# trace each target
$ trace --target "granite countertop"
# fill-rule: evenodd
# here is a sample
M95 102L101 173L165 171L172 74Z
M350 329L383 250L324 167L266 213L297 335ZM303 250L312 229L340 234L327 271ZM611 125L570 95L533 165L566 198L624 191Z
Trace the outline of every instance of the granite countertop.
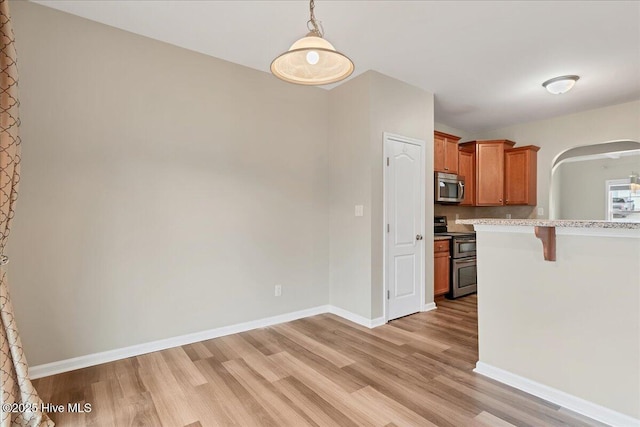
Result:
M445 240L450 240L451 238L451 236L441 236L435 235L434 237L434 241Z
M618 229L640 229L640 222L619 222L595 220L560 220L538 219L513 219L487 218L485 219L462 219L456 220L456 224L473 225L490 225L513 226L531 226L554 227L581 228L595 228Z

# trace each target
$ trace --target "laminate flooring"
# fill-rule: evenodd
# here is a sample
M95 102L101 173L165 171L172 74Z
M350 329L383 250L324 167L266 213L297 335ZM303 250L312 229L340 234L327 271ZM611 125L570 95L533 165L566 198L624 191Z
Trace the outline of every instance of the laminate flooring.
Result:
M243 426L450 426L602 426L594 421L472 372L478 357L476 296L472 295L453 301L437 300L437 310L404 317L374 329L368 329L333 315L325 314L117 361L36 380L35 385L44 401L56 404L91 403L91 412L50 414L58 426L164 426L168 427Z

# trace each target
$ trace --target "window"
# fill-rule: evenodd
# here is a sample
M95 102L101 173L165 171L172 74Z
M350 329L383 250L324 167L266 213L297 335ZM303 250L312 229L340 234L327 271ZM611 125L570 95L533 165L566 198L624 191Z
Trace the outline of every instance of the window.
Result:
M610 180L606 181L607 213L607 219L611 221L624 222L640 222L640 192L636 191L632 191L629 179L620 179L616 180Z

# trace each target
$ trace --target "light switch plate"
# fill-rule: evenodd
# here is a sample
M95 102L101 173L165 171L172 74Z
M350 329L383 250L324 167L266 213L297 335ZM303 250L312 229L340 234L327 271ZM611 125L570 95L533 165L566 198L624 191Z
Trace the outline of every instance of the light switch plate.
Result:
M511 213L507 213L506 216L507 219L511 219L512 218L512 214Z
M364 206L362 205L355 205L355 216L358 217L363 217L364 213Z
M542 207L538 207L537 210L537 215L539 216L543 216L544 214L544 208Z

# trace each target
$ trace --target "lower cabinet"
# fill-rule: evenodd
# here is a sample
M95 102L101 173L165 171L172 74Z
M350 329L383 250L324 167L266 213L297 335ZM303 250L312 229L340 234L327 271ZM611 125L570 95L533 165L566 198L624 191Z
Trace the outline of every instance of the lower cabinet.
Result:
M450 240L436 240L434 243L434 296L438 296L446 294L449 290L450 274L450 265L449 250Z

